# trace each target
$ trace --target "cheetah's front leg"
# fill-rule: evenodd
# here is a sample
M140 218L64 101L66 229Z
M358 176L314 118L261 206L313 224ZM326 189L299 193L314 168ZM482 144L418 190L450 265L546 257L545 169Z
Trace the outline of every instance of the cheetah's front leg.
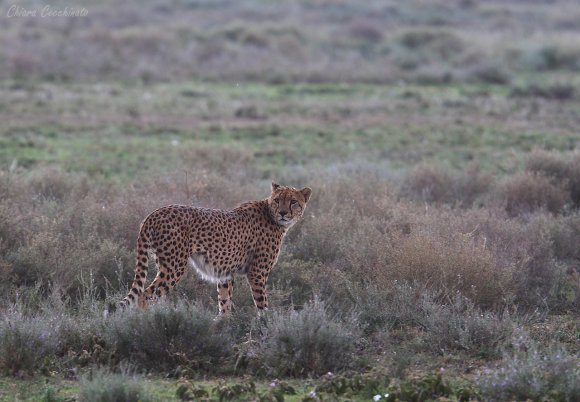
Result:
M229 316L231 312L232 304L231 300L233 289L234 283L234 279L232 278L217 284L218 300L219 316Z
M255 273L254 271L248 272L247 277L248 282L251 288L254 301L256 307L259 311L268 310L268 301L266 287L266 282L268 277L269 269L258 269Z

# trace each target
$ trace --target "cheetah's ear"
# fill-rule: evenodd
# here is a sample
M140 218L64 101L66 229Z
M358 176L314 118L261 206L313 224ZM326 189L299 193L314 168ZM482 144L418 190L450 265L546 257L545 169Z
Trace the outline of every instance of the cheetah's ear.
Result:
M300 191L304 197L306 203L309 199L311 195L312 189L308 187L306 187L300 190Z
M273 181L272 180L271 186L272 192L279 188L280 186L279 184Z

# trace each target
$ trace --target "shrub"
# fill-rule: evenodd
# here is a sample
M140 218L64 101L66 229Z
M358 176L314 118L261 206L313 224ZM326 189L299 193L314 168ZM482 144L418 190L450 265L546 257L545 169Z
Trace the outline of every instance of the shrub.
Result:
M425 85L437 85L449 83L454 81L454 74L452 70L447 66L435 65L423 65L418 67L415 73L415 80L418 84Z
M0 367L4 373L15 374L22 370L33 371L37 366L37 362L44 356L42 344L41 340L42 336L42 332L39 326L35 326L28 321L23 321L19 319L10 319L5 316L0 326Z
M453 349L463 351L473 356L488 358L497 356L505 341L511 338L515 325L508 314L501 316L491 312L483 312L474 306L472 302L460 295L455 295L445 304L436 304L426 298L422 299L422 306L423 314L417 316L418 323L425 330L425 343L428 349L434 352L446 353Z
M350 35L356 39L364 42L373 43L378 43L382 41L384 36L383 29L381 25L375 23L371 20L366 20L362 19L352 22L348 27L348 31Z
M7 259L7 255L29 236L27 228L20 224L19 221L23 216L16 212L16 208L8 203L2 203L0 200L0 272L2 272L2 261L4 261L4 267L9 268L10 263Z
M580 365L577 357L569 354L562 348L554 345L546 350L540 351L539 346L522 334L514 341L514 351L506 352L503 360L497 369L487 371L481 375L478 380L482 393L486 400L494 401L515 400L528 400L539 401L543 400L558 401L573 401L578 400L580 393Z
M559 153L540 150L536 150L528 156L526 163L526 170L532 172L545 175L550 178L556 186L560 186L568 191L571 199L576 207L580 206L580 154L574 153L568 155Z
M312 299L315 287L319 289L316 285L317 272L319 271L318 267L314 261L304 261L293 258L290 254L282 254L269 278L269 297L276 305L292 303L296 305L301 305L305 304ZM280 289L286 293L285 298L281 300L274 300L275 295L272 290ZM250 303L251 298L247 297L248 303Z
M373 372L362 374L354 372L347 372L336 375L332 373L328 373L322 377L320 383L316 385L314 392L321 400L327 400L326 395L334 397L329 399L334 401L338 397L343 397L363 396L369 399L375 395L379 394L381 389L388 385L389 379Z
M22 371L31 372L39 368L48 369L54 362L58 356L62 356L69 348L75 348L82 344L83 340L82 333L82 327L69 316L61 312L49 311L42 313L37 313L33 316L26 316L18 311L11 311L5 314L0 324L0 370L10 374L18 374Z
M567 160L559 153L536 149L527 156L525 163L525 170L537 174L541 174L559 181L564 181L568 179L569 164Z
M461 38L458 37L455 33L448 31L418 30L413 30L401 34L398 38L398 43L404 47L418 51L423 50L429 50L435 53L439 56L443 58L451 56L455 56L463 50L464 44Z
M511 291L510 287L512 272L511 267L499 261L492 251L483 244L468 235L458 233L454 235L446 236L423 229L413 230L409 235L396 235L393 241L390 263L384 275L392 279L427 285L433 289L443 292L447 295L452 295L458 292L469 298L480 307L489 308L504 304L509 300Z
M464 401L479 400L480 396L478 390L472 383L462 380L451 378L445 378L441 370L436 373L430 374L417 378L409 378L404 380L398 384L391 384L388 388L384 399L386 402L407 401L417 402L427 400L451 400Z
M144 402L155 400L149 391L145 381L133 374L131 374L127 368L123 368L120 373L115 373L102 369L96 370L85 376L81 379L79 401L84 402Z
M331 315L328 310L322 302L316 301L306 305L302 311L273 311L269 312L262 330L264 334L264 338L254 346L253 352L260 363L264 365L273 375L280 376L288 375L295 376L314 375L356 366L356 358L354 354L356 346L353 340L358 338L359 334L356 320L351 317L344 320L337 316Z
M421 301L423 298L432 299L432 292L420 286L412 286L403 282L394 281L391 286L379 285L373 282L353 285L351 290L354 303L359 314L359 321L367 334L379 331L386 330L399 329L406 326L411 326L415 324L419 315L421 315ZM349 306L341 306L342 310Z
M466 69L465 74L465 80L469 82L479 82L489 84L505 85L511 81L511 72L504 66L500 64L492 62L488 62L475 65Z
M422 273L423 283L433 277L436 285L446 278L451 282L450 288L459 291L475 302L478 307L490 308L490 300L496 300L491 306L499 307L515 303L522 308L554 307L562 302L558 288L562 280L562 264L554 258L553 239L549 229L543 222L553 222L556 217L548 213L530 215L527 220L508 219L505 212L498 208L486 208L465 210L434 208L427 209L408 209L404 213L408 223L392 235L387 247L393 250L387 252L388 259L383 265L381 278L388 282L398 278L397 259L400 255L399 266L407 269L398 269L412 281L412 272ZM476 266L483 268L481 278L478 271L462 267L472 259L478 259ZM432 272L432 265L447 273L439 277ZM461 282L456 283L451 279L455 275L462 275ZM471 283L476 286L474 294L467 285ZM443 292L448 296L447 286L443 286ZM397 226L389 222L389 228Z
M440 167L426 164L420 164L415 167L407 176L403 181L402 192L412 199L425 202L448 202L452 196L453 180L450 173L446 170Z
M181 149L179 153L187 168L193 172L199 171L214 172L220 175L228 175L226 176L239 175L242 171L246 175L252 171L254 158L253 153L238 146L227 146L227 145L216 147L215 145L211 146L200 144ZM245 106L246 109L251 106ZM249 117L244 115L240 117Z
M566 216L561 216L553 218L542 216L538 216L533 222L535 225L543 227L548 233L549 238L552 244L552 249L555 257L561 260L580 260L580 249L577 244L580 244L580 213L576 212Z
M368 334L379 331L403 329L407 332L413 327L422 331L417 337L423 348L435 353L446 353L452 351L462 351L473 356L487 358L496 356L506 340L510 338L515 325L509 315L480 310L472 301L459 294L443 296L441 291L428 290L425 286L396 282L392 286L380 288L371 284L355 294L356 311L360 311L359 319Z
M561 69L576 69L579 56L579 51L577 47L573 47L567 48L558 44L541 44L520 49L514 52L521 67L528 70L541 71Z
M554 257L552 247L556 246L545 224L535 223L535 215L530 215L527 221L509 219L504 210L493 206L477 209L453 209L436 206L432 208L397 201L382 192L378 183L372 197L362 200L358 199L359 191L347 195L337 192L335 187L332 193L322 190L323 204L327 201L328 208L319 212L317 204L312 212L314 216L304 221L300 230L290 234L295 237L288 243L294 255L304 261L313 261L311 281L314 292L326 297L352 301L355 284L364 284L371 278L375 284L389 288L395 280L426 284L448 296L459 292L470 299L480 308L497 309L515 302L527 308L555 307L561 303L558 287L562 277L562 266ZM558 247L568 247L565 236L567 229L558 238ZM333 208L334 199L341 200L342 208ZM545 218L552 223L556 217L546 213ZM568 253L575 253L570 242Z
M553 183L550 178L542 174L527 172L522 172L514 175L505 180L501 189L501 194L507 213L511 216L527 215L541 209L554 213L561 212L564 207L570 200L570 196L564 185Z
M107 284L113 284L116 288L123 283L120 279L120 267L132 267L133 258L132 253L107 240L101 240L92 236L83 239L75 236L70 237L59 233L54 233L53 230L40 231L31 237L28 243L8 254L8 260L11 264L13 273L12 280L15 285L31 285L35 283L50 283L58 285L71 297L78 297L89 278L91 279L91 286L95 286L100 296L104 297Z
M576 152L571 157L568 168L568 185L570 193L571 198L577 208L580 207L580 153Z
M482 173L477 165L471 164L465 170L455 173L453 187L454 203L459 206L468 208L474 206L492 187L494 183L493 178L490 174Z
M515 266L513 281L515 301L520 308L541 309L556 307L561 302L558 288L561 286L562 272L562 266L555 260L552 248L553 246L548 231L533 218L532 221L518 229L517 237L520 244L514 244L511 248L510 254ZM507 239L504 241L515 241L515 239Z
M199 368L210 369L215 368L216 364L232 354L232 341L226 331L220 331L214 321L214 315L201 307L197 305L180 302L175 306L165 303L158 303L146 310L129 309L115 313L106 324L103 336L108 344L113 345L117 354L120 359L125 359L144 367L157 370L171 368L178 364L191 368Z
M544 98L554 100L560 100L562 101L574 99L576 95L576 91L575 87L570 85L556 84L557 85L542 86L532 85L525 87L516 87L512 88L509 94L510 97L519 98Z
M492 176L481 173L479 169L476 165L471 165L463 172L451 171L436 165L424 164L420 164L413 169L403 180L401 188L402 194L413 200L432 203L448 203L464 207L471 207L481 195L487 192L490 188L492 184Z
M349 178L339 177L332 175L329 179L311 184L318 190L309 202L307 214L299 229L289 232L287 246L292 252L293 256L305 261L310 260L332 262L344 255L339 246L339 239L336 235L337 231L342 231L346 234L350 233L353 229L364 226L359 223L364 216L381 218L394 201L392 195L394 191L385 181L373 176L363 175L359 170L351 173ZM368 230L373 231L375 225Z
M58 395L58 391L53 388L49 386L44 392L41 398L40 399L41 402L65 402L67 399Z
M80 199L87 195L89 188L89 184L87 178L82 175L78 174L65 173L58 169L48 168L49 169L35 170L28 176L26 185L35 198L54 200L60 203L68 199Z

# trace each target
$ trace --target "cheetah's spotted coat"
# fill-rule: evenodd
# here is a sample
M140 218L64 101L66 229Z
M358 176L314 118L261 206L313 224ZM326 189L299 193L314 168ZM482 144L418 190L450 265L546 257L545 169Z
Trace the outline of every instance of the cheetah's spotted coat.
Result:
M129 293L120 304L127 306L136 304L142 307L159 298L163 298L182 278L188 265L192 265L202 278L217 283L219 315L229 314L231 310L231 298L235 275L245 275L251 287L256 307L260 310L268 308L266 284L270 272L277 260L283 239L288 229L300 219L311 194L311 188L296 189L272 183L271 197L263 200L247 202L232 210L219 210L179 205L172 205L160 208L151 213L142 223L137 241L137 255L135 277ZM147 276L149 251L154 254L158 272L153 282L145 289L145 281Z

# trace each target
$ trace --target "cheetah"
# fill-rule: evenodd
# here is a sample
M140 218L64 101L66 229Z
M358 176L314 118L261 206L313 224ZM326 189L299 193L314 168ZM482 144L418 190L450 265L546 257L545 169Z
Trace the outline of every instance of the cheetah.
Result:
M258 311L266 310L268 306L266 287L268 277L279 256L283 239L288 230L302 217L311 194L311 188L297 189L272 182L270 196L265 199L246 202L231 210L222 210L180 205L171 205L159 208L146 217L141 225L137 241L135 277L128 295L120 302L122 307L137 306L143 308L159 299L163 299L172 288L180 281L190 264L203 279L217 284L219 315L229 316L232 308L231 299L235 276L245 276L251 288L255 305ZM152 283L145 288L150 253L154 255L158 272Z

